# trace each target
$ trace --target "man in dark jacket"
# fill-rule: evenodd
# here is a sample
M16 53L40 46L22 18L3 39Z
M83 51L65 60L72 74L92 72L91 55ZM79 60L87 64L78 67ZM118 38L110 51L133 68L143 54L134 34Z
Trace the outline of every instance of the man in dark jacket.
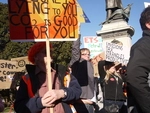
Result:
M133 107L134 105L137 109L138 113L150 113L150 87L148 81L149 81L150 65L150 53L149 55L150 49L150 7L146 8L144 10L141 14L140 21L141 27L143 31L143 35L142 38L137 41L132 47L130 53L130 57L129 62L127 66L127 72L128 98L128 107ZM131 113L135 112L130 109L130 111Z

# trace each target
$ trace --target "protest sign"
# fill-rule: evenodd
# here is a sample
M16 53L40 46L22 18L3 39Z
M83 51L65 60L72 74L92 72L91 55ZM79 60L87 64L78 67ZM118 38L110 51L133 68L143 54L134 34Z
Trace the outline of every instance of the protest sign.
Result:
M103 51L102 44L102 38L101 37L93 36L84 36L83 39L84 47L89 49L90 50L90 54L91 56L90 57L92 58L96 56L102 52Z
M30 62L28 60L27 56L24 57L12 58L11 61L7 60L0 60L0 85L1 83L0 89L9 89L12 83L12 81L14 78L14 76L16 73L17 72L23 73L26 72L26 64L30 64Z
M25 0L27 1L21 0L8 0L9 12L10 33L10 36L11 40L16 41L40 41L44 40L48 38L53 41L66 40L76 40L74 39L78 37L78 20L77 13L76 0L62 0L58 2L59 1L54 0L48 1L50 0Z
M15 60L13 63L13 61L1 60L0 61L0 82L1 86L0 84L0 89L9 89L12 82L13 76L17 70L16 64Z
M129 47L125 47L125 46L113 43L106 42L105 54L106 56L105 57L107 61L115 62L115 61L119 62L123 64L127 64L129 59L130 48Z
M26 72L26 64L31 64L29 61L27 56L23 57L12 58L11 61L16 61L16 66L17 70L15 71L20 72Z

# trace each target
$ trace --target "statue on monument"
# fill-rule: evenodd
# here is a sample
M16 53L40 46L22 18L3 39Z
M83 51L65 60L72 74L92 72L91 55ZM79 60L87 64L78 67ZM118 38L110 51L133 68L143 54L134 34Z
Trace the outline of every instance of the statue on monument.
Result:
M131 8L132 4L128 4L126 8L123 8L122 1L120 0L105 0L106 4L106 12L107 12L106 16L107 14L106 21L101 24L103 24L113 22L115 20L122 19L128 22Z
M121 0L105 0L106 4L106 9L107 15L106 19L110 18L110 17L114 11L118 9L122 9L122 4Z

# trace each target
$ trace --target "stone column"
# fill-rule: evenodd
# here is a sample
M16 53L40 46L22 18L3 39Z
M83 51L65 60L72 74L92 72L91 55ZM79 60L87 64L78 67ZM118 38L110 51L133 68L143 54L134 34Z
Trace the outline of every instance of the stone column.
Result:
M125 20L122 20L118 21L110 23L104 24L103 23L102 28L101 30L96 32L97 34L97 36L101 36L103 40L103 43L108 42L112 42L114 39L114 41L116 40L122 42L123 46L130 47L132 46L132 42L131 44L133 33L134 35L134 28L129 25L128 24Z

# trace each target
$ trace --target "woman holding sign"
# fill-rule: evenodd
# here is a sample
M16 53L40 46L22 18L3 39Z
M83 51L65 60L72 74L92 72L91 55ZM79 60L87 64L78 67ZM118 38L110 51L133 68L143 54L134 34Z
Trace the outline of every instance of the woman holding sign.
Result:
M46 69L47 71L47 66L46 47L46 43L44 42L40 42L38 43L37 43L31 47L28 53L28 57L29 61L33 63L35 65L27 65L26 67L28 74L22 76L22 80L20 82L20 86L17 92L16 99L14 104L14 108L16 112L17 113L50 113L50 109L48 108L53 108L53 113L73 113L70 107L70 104L76 100L79 99L81 93L81 89L76 79L73 75L70 75L69 87L65 87L63 83L64 81L64 77L66 74L66 68L63 66L51 64L51 71L52 85L52 89L48 91L48 83Z
M121 68L121 64L119 63L110 62L103 60L104 61L99 61L98 66L99 73L102 87L104 98L104 110L108 111L109 112L108 108L109 109L111 107L116 110L117 113L121 113L121 111L120 111L126 99L124 94L123 91L123 81L121 76L120 73L118 73L119 68ZM117 106L112 106L115 105Z

